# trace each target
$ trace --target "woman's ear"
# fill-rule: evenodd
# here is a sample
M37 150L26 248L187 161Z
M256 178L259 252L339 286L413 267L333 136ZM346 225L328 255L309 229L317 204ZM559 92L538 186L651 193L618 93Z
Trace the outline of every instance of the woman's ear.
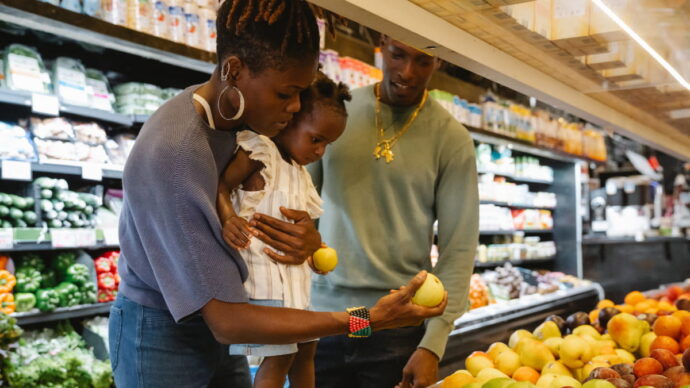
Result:
M235 81L239 80L242 76L243 71L246 67L243 61L238 57L233 55L226 58L221 72L225 71L228 77L227 78Z

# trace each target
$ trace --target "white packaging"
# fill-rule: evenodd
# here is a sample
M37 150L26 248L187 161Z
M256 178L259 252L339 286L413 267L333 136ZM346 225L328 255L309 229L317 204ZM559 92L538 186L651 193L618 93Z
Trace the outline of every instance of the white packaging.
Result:
M185 31L184 38L186 45L193 47L198 47L200 39L199 32L200 34L200 19L199 10L196 4L188 2L184 4L184 27Z
M199 10L200 18L200 31L199 48L203 49L210 52L216 52L216 46L217 33L216 26L216 12L209 8L202 8Z
M169 11L167 1L163 0L155 0L152 13L151 33L156 36L163 38L168 38Z
M168 0L168 31L167 35L168 39L177 42L183 43L184 41L185 30L184 25L184 13L183 2L180 0Z

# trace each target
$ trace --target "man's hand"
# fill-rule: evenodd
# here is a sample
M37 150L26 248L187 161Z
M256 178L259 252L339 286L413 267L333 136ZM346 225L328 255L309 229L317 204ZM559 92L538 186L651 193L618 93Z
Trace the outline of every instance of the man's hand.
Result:
M264 214L255 214L249 225L257 230L257 237L262 241L276 250L283 252L282 256L269 248L265 248L265 253L275 261L286 264L300 265L321 246L321 236L314 226L314 224L307 212L280 207L280 211L287 218L294 221L294 223L286 222Z
M424 348L417 348L408 361L403 370L403 380L395 388L424 388L434 384L437 380L439 359L434 353Z

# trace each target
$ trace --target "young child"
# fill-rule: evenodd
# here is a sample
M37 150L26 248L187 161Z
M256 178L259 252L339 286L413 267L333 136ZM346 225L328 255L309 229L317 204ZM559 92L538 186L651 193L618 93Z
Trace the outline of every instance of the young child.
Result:
M321 200L304 165L321 160L327 145L336 140L344 131L347 117L345 102L351 99L347 85L334 83L320 71L312 85L301 94L301 110L281 133L272 139L248 130L237 133L238 151L221 178L217 200L219 214L224 223L223 235L227 243L238 250L246 262L249 274L245 286L251 303L269 306L308 309L310 305L310 262L299 265L288 265L277 263L265 251L271 248L257 239L252 240L252 231L247 221L257 212L286 220L280 211L280 207L307 211L313 220L322 215ZM289 375L291 386L296 388L315 387L313 359L316 348L316 340L300 344L278 345L231 345L230 353L236 355L248 355L264 357L254 382L256 388L283 388L285 376Z

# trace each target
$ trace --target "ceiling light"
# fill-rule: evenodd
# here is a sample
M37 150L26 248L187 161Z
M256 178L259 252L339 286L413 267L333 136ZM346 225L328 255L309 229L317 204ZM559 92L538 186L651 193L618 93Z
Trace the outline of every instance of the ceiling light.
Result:
M609 17L647 52L651 56L660 64L664 67L668 73L672 75L684 88L690 90L690 83L684 79L680 73L631 28L613 11L601 0L591 0L596 5Z
M690 118L690 109L677 109L679 110L674 110L669 112L669 116L674 120L678 120L688 118Z

